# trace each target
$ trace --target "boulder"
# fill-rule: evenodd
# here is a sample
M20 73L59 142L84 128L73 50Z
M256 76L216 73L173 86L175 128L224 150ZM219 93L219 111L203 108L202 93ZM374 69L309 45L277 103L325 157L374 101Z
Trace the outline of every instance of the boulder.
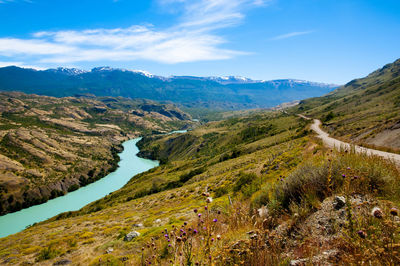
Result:
M333 207L337 210L338 210L344 207L346 203L346 201L345 197L341 196L335 196L334 200L333 201Z
M124 241L130 241L135 238L141 235L140 234L140 233L136 231L133 231L129 233L124 237Z

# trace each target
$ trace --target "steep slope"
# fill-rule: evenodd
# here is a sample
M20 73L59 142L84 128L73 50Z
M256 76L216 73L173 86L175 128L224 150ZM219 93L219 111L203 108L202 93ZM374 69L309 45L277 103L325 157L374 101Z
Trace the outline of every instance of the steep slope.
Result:
M0 90L15 90L30 93L60 97L84 94L92 94L98 96L119 96L135 98L143 98L161 101L171 101L186 107L194 108L203 107L213 109L233 110L238 109L262 107L272 107L282 103L322 95L334 89L333 85L294 80L256 81L239 77L228 77L224 78L208 77L175 76L167 78L153 75L142 71L134 71L104 67L95 68L90 71L83 71L75 69L67 69L63 68L40 71L15 67L0 68Z
M293 109L297 112L302 112L310 116L321 119L330 134L343 140L352 142L356 144L375 147L397 151L400 149L400 59L392 63L387 65L364 78L354 80L325 96L301 101L299 105Z
M58 98L17 93L0 93L0 214L18 210L64 194L103 177L109 172L115 169L119 160L117 153L122 149L121 142L127 139L154 132L167 132L190 124L190 117L172 105L162 105L154 102L140 100L134 101L122 98Z

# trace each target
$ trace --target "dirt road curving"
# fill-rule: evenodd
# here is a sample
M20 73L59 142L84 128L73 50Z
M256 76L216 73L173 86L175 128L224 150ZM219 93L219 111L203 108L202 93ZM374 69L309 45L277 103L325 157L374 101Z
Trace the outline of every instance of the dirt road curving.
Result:
M365 153L369 155L375 155L380 156L393 161L400 166L400 154L391 153L377 150L363 147L356 145L352 145L336 139L329 137L329 134L321 129L321 121L317 119L314 119L312 124L311 129L316 132L319 138L321 138L325 145L331 148L341 149L340 148L349 150L354 147L355 151L359 153ZM307 117L302 115L298 115L304 119L311 120Z

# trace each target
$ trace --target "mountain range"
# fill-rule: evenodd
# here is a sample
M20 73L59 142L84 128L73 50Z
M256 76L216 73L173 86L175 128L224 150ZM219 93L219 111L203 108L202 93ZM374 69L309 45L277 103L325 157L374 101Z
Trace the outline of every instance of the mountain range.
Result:
M0 90L7 91L18 91L59 97L83 95L108 96L120 96L132 98L142 98L160 101L168 101L176 103L184 107L201 107L230 110L249 108L265 108L275 106L281 103L323 95L333 90L337 85L320 83L291 79L285 79L266 81L234 76L220 77L173 76L169 77L156 76L141 70L134 70L118 69L107 67L96 67L89 71L72 68L62 68L43 70L37 70L11 66L0 68Z

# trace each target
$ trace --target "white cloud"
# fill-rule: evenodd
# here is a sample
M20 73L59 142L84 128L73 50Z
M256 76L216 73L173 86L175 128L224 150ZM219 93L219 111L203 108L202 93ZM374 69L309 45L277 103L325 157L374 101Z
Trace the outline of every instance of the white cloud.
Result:
M301 31L297 32L293 32L285 34L279 35L270 39L271 40L280 40L289 38L297 36L305 35L313 33L315 31Z
M111 61L130 61L142 59L166 63L176 63L209 60L217 60L228 59L241 54L245 54L244 52L226 49L221 46L228 41L217 35L216 30L227 27L233 26L241 22L244 17L245 10L262 5L270 1L260 0L158 0L161 5L178 5L181 10L177 24L167 29L156 29L151 25L134 25L128 28L73 30L68 30L49 32L45 31L34 33L30 39L0 38L0 55L4 57L11 57L23 61L27 59L35 60L39 63L69 63L106 60Z
M44 70L45 68L37 66L27 65L22 62L6 61L0 61L0 67L12 66L16 66L26 68L30 68L38 70Z

